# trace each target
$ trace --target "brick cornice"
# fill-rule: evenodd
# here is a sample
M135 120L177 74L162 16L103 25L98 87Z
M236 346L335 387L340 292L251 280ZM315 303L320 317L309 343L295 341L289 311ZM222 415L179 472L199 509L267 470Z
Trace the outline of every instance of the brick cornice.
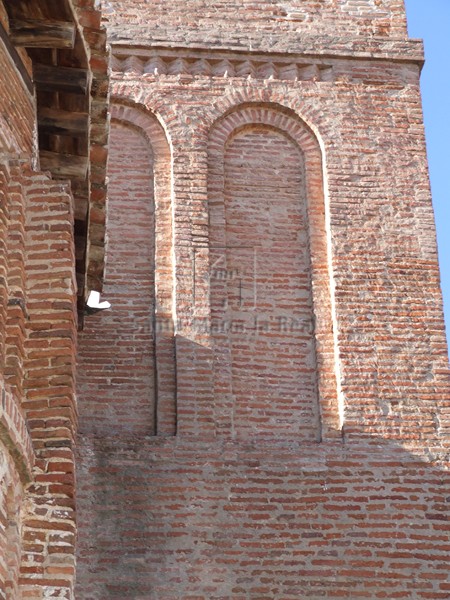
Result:
M262 54L273 60L284 57L289 61L301 59L305 60L318 59L357 59L386 60L396 62L410 62L422 66L424 62L424 51L422 39L360 38L350 38L327 35L323 36L282 35L274 34L262 37L258 35L255 39L238 36L236 40L209 39L206 43L199 32L183 32L183 37L176 39L159 31L155 32L145 27L136 26L127 28L122 27L108 27L108 39L114 55L122 48L144 49L153 48L163 49L167 51L172 49L187 54L198 51L208 53L211 57L217 53L230 52L248 56Z
M361 62L369 60L369 55L340 57L331 55L326 56L295 53L240 52L231 50L208 50L198 47L144 47L137 45L120 45L113 46L112 57L112 70L115 76L122 74L127 77L161 78L182 77L188 81L195 78L236 78L268 80L333 82L343 80L357 82L361 77ZM415 60L406 60L397 69L396 62L390 57L380 57L380 72L378 77L372 74L371 81L375 84L383 84L390 81L410 82L416 80L422 63L419 57ZM363 72L363 79L367 84L367 73Z

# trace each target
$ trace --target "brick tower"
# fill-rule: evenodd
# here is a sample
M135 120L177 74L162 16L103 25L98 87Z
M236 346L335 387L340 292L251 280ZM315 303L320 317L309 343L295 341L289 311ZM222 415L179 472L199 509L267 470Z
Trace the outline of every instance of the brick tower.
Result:
M450 384L419 87L423 55L422 42L408 39L403 0L189 0L166 2L154 0L0 0L0 59L8 86L0 86L0 250L0 385L0 451L0 600L195 600L448 599L449 406ZM111 310L83 310L90 290L101 291ZM109 83L105 41L111 48ZM105 166L108 152L108 199L106 203ZM78 284L78 337L75 277Z
M428 182L419 88L422 43L408 39L403 2L396 0L221 1L145 2L122 0L104 6L112 52L111 119L106 265L103 293L113 310L87 318L79 347L78 598L181 600L298 600L302 598L448 598L448 540L444 527L449 385L433 221Z

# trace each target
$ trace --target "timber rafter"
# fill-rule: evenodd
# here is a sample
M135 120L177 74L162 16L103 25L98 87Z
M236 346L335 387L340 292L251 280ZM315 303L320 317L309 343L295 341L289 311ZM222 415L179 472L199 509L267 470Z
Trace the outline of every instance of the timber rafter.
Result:
M106 196L106 167L108 131L107 121L108 59L106 48L106 34L100 27L100 13L96 10L94 0L3 0L9 22L6 31L11 52L24 48L32 62L32 78L36 95L38 132L41 169L49 171L55 179L70 179L74 196L76 261L80 314L82 318L85 298L91 289L101 290L104 256L104 221L99 228L98 218L99 210L104 216ZM95 195L96 227L90 227L90 208Z

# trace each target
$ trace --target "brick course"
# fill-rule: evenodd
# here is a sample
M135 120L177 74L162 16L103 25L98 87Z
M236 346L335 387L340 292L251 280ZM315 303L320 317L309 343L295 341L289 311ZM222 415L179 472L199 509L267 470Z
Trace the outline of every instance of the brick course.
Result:
M123 36L145 28L153 33L154 42L170 40L174 44L180 39L195 36L210 43L222 38L227 43L245 43L247 35L264 36L288 36L297 33L316 36L325 35L355 36L406 37L406 21L402 0L297 0L289 3L276 0L223 0L212 3L205 0L187 0L182 3L167 4L153 0L145 2L138 0L117 0L111 3L113 10L106 13L111 35Z

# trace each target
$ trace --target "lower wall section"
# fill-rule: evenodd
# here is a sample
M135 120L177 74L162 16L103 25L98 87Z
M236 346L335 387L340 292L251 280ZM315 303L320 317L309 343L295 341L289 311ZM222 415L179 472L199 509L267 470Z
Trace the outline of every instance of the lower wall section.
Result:
M134 600L289 600L331 598L448 599L449 589L446 560L450 551L449 532L445 530L446 500L450 494L448 474L382 439L374 439L365 445L335 443L331 444L203 443L178 438L134 440L83 437L79 442L78 471L78 514L79 532L77 598L93 600L121 599Z

